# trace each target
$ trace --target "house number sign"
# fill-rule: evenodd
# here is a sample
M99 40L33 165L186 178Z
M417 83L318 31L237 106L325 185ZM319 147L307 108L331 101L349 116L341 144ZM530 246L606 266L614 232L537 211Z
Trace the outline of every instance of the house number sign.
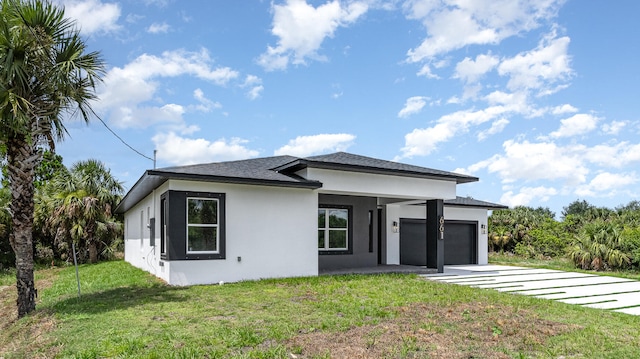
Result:
M440 216L439 219L439 227L440 239L443 240L444 238L444 225L445 221L443 216Z

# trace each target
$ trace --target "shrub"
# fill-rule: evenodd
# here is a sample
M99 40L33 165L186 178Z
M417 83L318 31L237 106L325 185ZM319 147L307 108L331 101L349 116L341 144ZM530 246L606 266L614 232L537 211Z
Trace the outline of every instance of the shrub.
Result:
M621 269L628 268L631 263L631 255L625 251L625 242L621 234L622 230L617 224L599 219L593 222L585 224L573 241L568 253L575 265L584 269L604 270L611 269Z

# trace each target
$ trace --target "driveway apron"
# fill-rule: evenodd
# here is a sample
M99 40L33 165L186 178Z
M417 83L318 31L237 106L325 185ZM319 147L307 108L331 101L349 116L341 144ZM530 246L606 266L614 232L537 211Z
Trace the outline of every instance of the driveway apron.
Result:
M444 267L444 273L421 275L427 279L448 283L496 290L506 292L532 296L595 308L610 310L635 315L640 315L640 282L635 280L590 274L570 272L555 270L493 265L458 265Z

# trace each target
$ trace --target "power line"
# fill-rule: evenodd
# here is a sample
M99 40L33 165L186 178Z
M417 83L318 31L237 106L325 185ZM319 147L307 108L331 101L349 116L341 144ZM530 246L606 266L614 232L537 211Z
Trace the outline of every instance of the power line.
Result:
M142 153L134 148L130 145L108 126L102 118L94 112L94 114L98 119L107 129L110 132L117 138L126 146L133 151L139 155L145 158L154 162L155 163L154 159L147 156Z

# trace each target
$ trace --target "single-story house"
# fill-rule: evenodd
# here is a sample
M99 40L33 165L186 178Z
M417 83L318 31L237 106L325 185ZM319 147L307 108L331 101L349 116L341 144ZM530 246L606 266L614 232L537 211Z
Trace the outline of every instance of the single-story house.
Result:
M476 177L346 153L339 153L302 158L290 156L279 156L147 170L117 206L116 213L125 214L125 260L161 278L172 285L203 284L278 277L315 276L324 271L356 269L381 265L413 265L441 269L446 264L487 264L487 210L505 208L501 205L456 196L457 185L477 181Z

